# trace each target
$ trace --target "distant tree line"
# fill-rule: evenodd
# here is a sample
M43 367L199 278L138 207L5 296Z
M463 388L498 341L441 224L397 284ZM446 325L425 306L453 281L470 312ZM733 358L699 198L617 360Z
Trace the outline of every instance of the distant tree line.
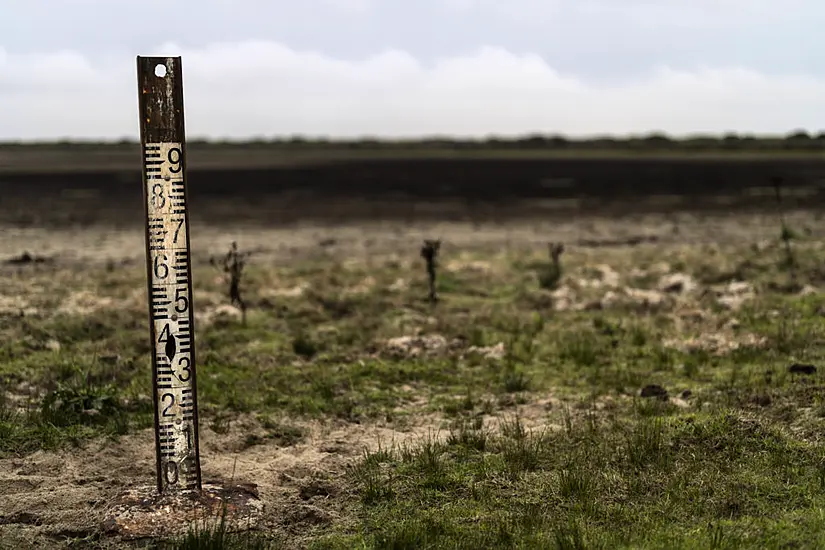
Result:
M509 138L495 137L472 139L441 137L417 139L388 139L376 138L354 139L336 139L308 138L299 136L283 138L240 140L211 140L191 137L186 141L190 147L205 148L229 148L236 147L269 148L285 150L447 150L465 151L504 150L590 150L597 151L620 150L645 151L808 151L825 150L825 131L814 135L800 129L783 136L760 136L730 133L719 136L703 135L676 138L660 133L629 137L614 137L570 138L559 135L529 135ZM124 140L104 142L66 140L51 142L10 142L0 143L0 149L28 148L71 149L105 148L110 149L132 149L138 147L138 141Z

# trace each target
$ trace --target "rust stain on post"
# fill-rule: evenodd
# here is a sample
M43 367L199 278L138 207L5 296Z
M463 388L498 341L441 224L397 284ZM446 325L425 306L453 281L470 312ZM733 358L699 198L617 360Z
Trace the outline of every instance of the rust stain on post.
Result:
M140 95L141 133L144 143L177 142L185 142L185 135L183 112L183 96L181 62L181 57L138 57L137 60ZM166 75L162 78L155 75L155 67L163 64L166 68Z

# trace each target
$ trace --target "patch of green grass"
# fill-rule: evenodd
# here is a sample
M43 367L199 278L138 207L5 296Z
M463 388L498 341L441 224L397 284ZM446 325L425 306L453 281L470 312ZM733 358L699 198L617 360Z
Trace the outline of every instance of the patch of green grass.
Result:
M75 377L67 382L59 382L56 388L46 393L38 404L12 401L5 392L0 392L0 456L25 454L40 449L54 449L67 444L76 444L91 437L116 437L127 433L130 428L146 428L152 423L151 403L145 400L125 400L114 386L97 384L87 378Z
M345 541L353 547L382 548L672 548L729 547L734 541L742 547L792 547L814 547L825 537L825 522L817 510L825 503L820 450L814 444L799 442L769 423L728 410L712 413L614 423L600 422L596 428L579 422L570 430L530 433L516 419L505 424L496 434L488 434L463 425L442 442L429 441L415 449L384 450L365 456L349 475L358 490L360 524L353 532L334 535L330 540ZM794 521L803 521L810 529L795 529ZM318 542L315 548L336 548L335 544Z

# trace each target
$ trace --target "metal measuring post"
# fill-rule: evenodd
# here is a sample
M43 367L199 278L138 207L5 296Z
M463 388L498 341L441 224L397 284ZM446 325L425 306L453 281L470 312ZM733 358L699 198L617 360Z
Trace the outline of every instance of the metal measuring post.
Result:
M196 374L189 232L189 221L187 213L186 154L181 57L143 57L137 56L137 67L145 207L147 275L152 349L154 417L157 464L157 490L163 494L184 491L202 491L199 455Z

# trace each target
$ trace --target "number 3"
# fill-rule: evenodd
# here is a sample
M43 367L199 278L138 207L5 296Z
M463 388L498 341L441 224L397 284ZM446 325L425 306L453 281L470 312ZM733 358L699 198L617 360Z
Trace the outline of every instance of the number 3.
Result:
M181 368L182 374L178 376L178 379L182 382L186 382L190 379L191 375L190 366L190 359L186 356L181 356L179 360L178 366ZM185 372L185 377L183 374Z

